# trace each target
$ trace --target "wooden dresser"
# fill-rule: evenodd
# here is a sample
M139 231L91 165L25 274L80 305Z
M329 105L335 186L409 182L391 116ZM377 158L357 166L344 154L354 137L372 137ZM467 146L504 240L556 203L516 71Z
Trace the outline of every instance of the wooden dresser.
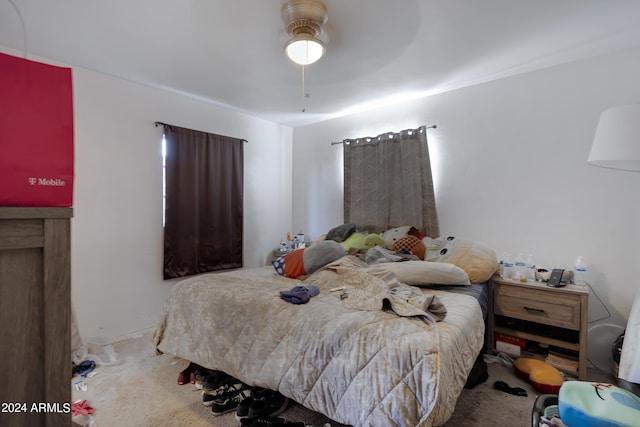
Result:
M0 207L0 406L0 425L5 427L38 426L71 426L70 402L71 398L70 313L70 228L71 208L34 208Z

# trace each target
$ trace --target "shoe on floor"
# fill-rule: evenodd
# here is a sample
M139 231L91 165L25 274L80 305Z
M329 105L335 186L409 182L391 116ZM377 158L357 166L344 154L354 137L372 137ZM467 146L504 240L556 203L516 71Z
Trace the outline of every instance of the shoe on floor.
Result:
M220 399L222 394L231 391L230 387L240 388L243 384L242 382L223 372L219 371L214 371L214 373L208 377L205 378L203 382L202 393L202 401L204 406L209 406L216 400Z
M218 398L211 403L211 410L213 414L217 416L236 410L240 402L251 396L251 390L246 384L240 383L229 386L228 390L220 394Z
M217 371L213 370L211 374L205 377L203 381L203 391L209 391L217 389L225 385L226 384L230 384L236 382L241 382L233 377L221 371Z
M251 406L255 400L255 396L253 395L246 398L239 403L236 409L236 413L235 417L237 421L239 421L244 418L247 418L249 414L249 410Z
M266 390L263 397L255 400L254 401L249 408L248 417L274 417L280 414L286 409L288 402L288 398L276 391Z
M494 388L495 388L506 393L519 396L527 396L527 392L523 388L517 387L511 387L506 383L502 381L495 381L494 384Z
M210 369L201 367L198 367L195 372L195 385L196 389L202 389L205 379L210 376L216 371L214 371Z
M240 426L249 427L306 427L305 422L288 422L285 418L277 417L251 417L247 418L243 418L240 422Z
M206 369L195 363L191 362L188 369L189 369L189 381L192 385L196 383L196 379L197 373L204 369Z
M238 393L248 388L245 384L229 376L229 381L222 384L217 388L213 390L203 390L202 397L202 403L206 406L211 406L216 401L224 401ZM244 393L249 397L251 393Z
M230 376L220 383L218 387L213 389L209 388L203 388L202 393L202 403L206 406L211 406L215 400L224 400L238 392L247 388L246 384ZM206 384L210 387L212 387L214 383L210 382Z
M271 390L260 387L251 387L251 396L247 398L240 402L236 410L236 420L240 421L241 419L249 416L249 410L252 405L258 400L263 400L269 393L269 395L273 393Z
M195 369L195 364L191 362L190 362L187 368L180 372L177 381L179 385L183 385L191 381L190 380L191 375Z
M251 417L249 418L242 418L240 421L240 426L245 427L282 427L286 422L286 418L276 417ZM304 424L301 425L304 426Z

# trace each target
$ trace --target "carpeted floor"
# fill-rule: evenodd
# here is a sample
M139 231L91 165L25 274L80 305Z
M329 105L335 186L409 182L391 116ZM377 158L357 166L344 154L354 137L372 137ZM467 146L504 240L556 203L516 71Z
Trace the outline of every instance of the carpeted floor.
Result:
M72 379L72 401L85 400L95 411L91 417L74 417L76 423L90 427L156 427L191 426L238 427L233 412L220 416L214 416L208 407L202 405L201 392L190 384L179 386L176 381L179 373L189 362L167 355L155 355L149 334L114 344L118 359L112 366L98 366L93 377L85 378L77 376ZM464 389L458 401L452 418L446 423L445 427L531 427L531 410L538 392L526 382L515 376L511 369L497 363L489 363L489 380L471 389ZM344 426L321 415L310 411L292 401L288 408L281 416L293 421L303 421L309 426L324 427L327 422L332 427ZM493 383L499 379L511 385L524 388L528 393L527 397L510 395L493 388ZM86 385L86 391L76 390L74 383L82 380ZM603 380L600 374L599 381Z

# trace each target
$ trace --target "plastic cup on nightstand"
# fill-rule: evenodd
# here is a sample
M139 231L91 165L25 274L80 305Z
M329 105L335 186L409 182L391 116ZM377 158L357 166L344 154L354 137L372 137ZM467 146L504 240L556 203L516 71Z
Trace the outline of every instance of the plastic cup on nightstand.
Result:
M576 285L587 286L587 264L583 256L578 256L574 265L574 276L573 280Z

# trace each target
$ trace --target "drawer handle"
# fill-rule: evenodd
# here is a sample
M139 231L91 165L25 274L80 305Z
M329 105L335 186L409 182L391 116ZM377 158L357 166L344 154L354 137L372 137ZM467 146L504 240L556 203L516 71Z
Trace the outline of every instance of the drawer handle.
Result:
M525 306L524 307L524 308L526 311L538 313L540 314L545 313L545 310L543 309L538 309Z

